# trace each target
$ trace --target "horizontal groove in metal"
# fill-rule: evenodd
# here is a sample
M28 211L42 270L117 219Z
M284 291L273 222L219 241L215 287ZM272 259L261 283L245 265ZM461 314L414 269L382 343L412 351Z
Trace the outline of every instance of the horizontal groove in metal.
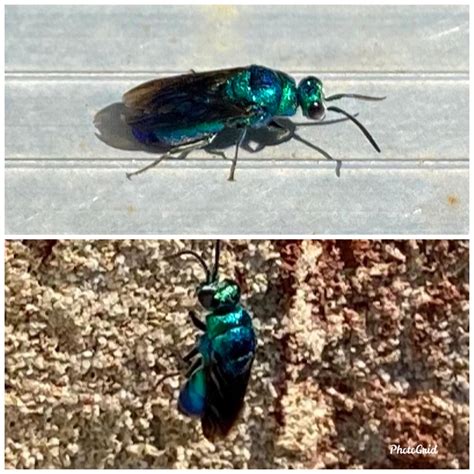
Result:
M468 233L469 167L469 18L467 6L145 6L6 6L5 136L6 140L6 226L9 234L92 234L170 234L298 234L464 234ZM300 135L343 162L338 178L335 163L295 140L277 146L270 144L257 153L242 150L234 184L226 181L230 163L197 150L184 161L166 161L153 170L128 182L124 172L138 169L157 157L131 144L128 128L117 122L98 131L93 121L97 113L120 101L123 92L145 80L182 73L194 68L198 71L249 64L264 64L292 74L298 80L311 73L323 79L327 93L352 92L388 96L384 102L341 101L337 104L355 114L377 140L383 153L376 153L354 125L348 122L300 128ZM231 145L224 150L229 157L234 153Z

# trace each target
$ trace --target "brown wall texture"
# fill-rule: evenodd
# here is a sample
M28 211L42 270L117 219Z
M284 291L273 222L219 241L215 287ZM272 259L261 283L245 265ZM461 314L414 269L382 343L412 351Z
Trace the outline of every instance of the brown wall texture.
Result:
M5 466L23 468L191 468L225 468L468 467L469 391L468 341L469 333L468 241L223 241L221 274L237 279L242 288L244 305L253 315L259 343L243 415L227 439L211 444L202 435L199 421L180 415L175 404L184 375L173 377L156 386L163 373L185 370L180 358L192 345L198 331L189 323L188 310L199 309L194 290L203 275L196 261L184 257L169 261L165 258L184 248L193 248L209 260L212 254L211 241L8 241L6 245L6 441ZM413 455L389 453L391 445L437 447L437 454Z

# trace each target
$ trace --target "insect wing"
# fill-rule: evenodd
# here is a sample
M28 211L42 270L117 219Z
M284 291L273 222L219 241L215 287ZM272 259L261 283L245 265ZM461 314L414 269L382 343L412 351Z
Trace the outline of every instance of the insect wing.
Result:
M244 70L246 68L234 68L221 70L196 73L191 73L148 81L130 90L124 94L122 100L127 107L144 110L148 109L153 106L154 102L167 94L178 91L189 93L197 89L208 88L212 90L212 88L221 85L231 77L236 74Z
M255 113L249 104L239 105L232 103L226 99L223 89L227 80L245 68L234 68L223 70L188 74L151 81L141 85L124 94L123 101L127 108L126 117L127 123L144 131L158 128L164 128L180 126L190 126L204 122L233 120L243 119Z
M213 362L206 369L206 399L204 411L201 421L204 435L207 439L212 440L218 437L222 438L226 436L236 421L241 411L251 371L251 367L253 360L253 352L250 356L247 369L238 375L231 376L223 371L222 364Z

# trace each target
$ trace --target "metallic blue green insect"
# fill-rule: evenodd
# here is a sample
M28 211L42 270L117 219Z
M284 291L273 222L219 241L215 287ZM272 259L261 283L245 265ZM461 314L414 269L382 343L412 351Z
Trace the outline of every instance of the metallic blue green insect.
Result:
M218 271L220 244L217 240L215 248L215 259L212 273L201 256L190 250L182 251L174 256L191 255L197 259L206 273L206 279L197 289L198 300L205 309L209 311L203 323L194 312L190 312L190 317L195 326L203 332L194 347L183 359L189 363L193 360L187 373L187 381L181 389L178 402L178 408L184 414L200 418L204 435L210 440L226 436L236 421L241 410L256 349L256 339L250 315L240 304L241 290L236 281L230 279L218 280Z
M126 107L126 121L131 126L134 137L142 143L168 148L167 152L151 164L135 172L126 174L129 178L156 165L164 159L176 154L185 157L193 150L208 147L219 133L229 128L240 130L228 180L233 180L238 156L238 151L244 140L248 128L266 127L289 130L278 121L278 117L287 117L295 115L299 106L307 118L317 121L323 120L327 110L341 114L356 124L375 149L380 152L378 145L369 133L354 116L335 106L326 106L327 102L347 97L366 100L381 100L385 97L372 97L355 94L336 94L328 97L324 95L322 82L314 76L305 77L298 85L288 74L261 66L250 66L198 73L193 71L187 74L150 81L135 88L124 94L123 101Z

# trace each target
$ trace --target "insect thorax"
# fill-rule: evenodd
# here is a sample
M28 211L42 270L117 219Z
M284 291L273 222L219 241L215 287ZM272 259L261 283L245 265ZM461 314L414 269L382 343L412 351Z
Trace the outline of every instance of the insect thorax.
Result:
M215 342L223 338L224 343L228 340L237 338L238 339L245 339L247 336L247 330L249 330L253 333L252 322L249 313L240 305L238 305L226 313L216 312L212 312L206 316L206 323L207 327L206 336L211 340Z
M279 116L290 116L295 114L298 105L297 96L297 88L294 79L282 72L259 66L253 65L228 80L226 87L226 93L229 99L237 103L250 103L255 104L262 109L262 113L248 124L252 126L265 125L272 117Z

